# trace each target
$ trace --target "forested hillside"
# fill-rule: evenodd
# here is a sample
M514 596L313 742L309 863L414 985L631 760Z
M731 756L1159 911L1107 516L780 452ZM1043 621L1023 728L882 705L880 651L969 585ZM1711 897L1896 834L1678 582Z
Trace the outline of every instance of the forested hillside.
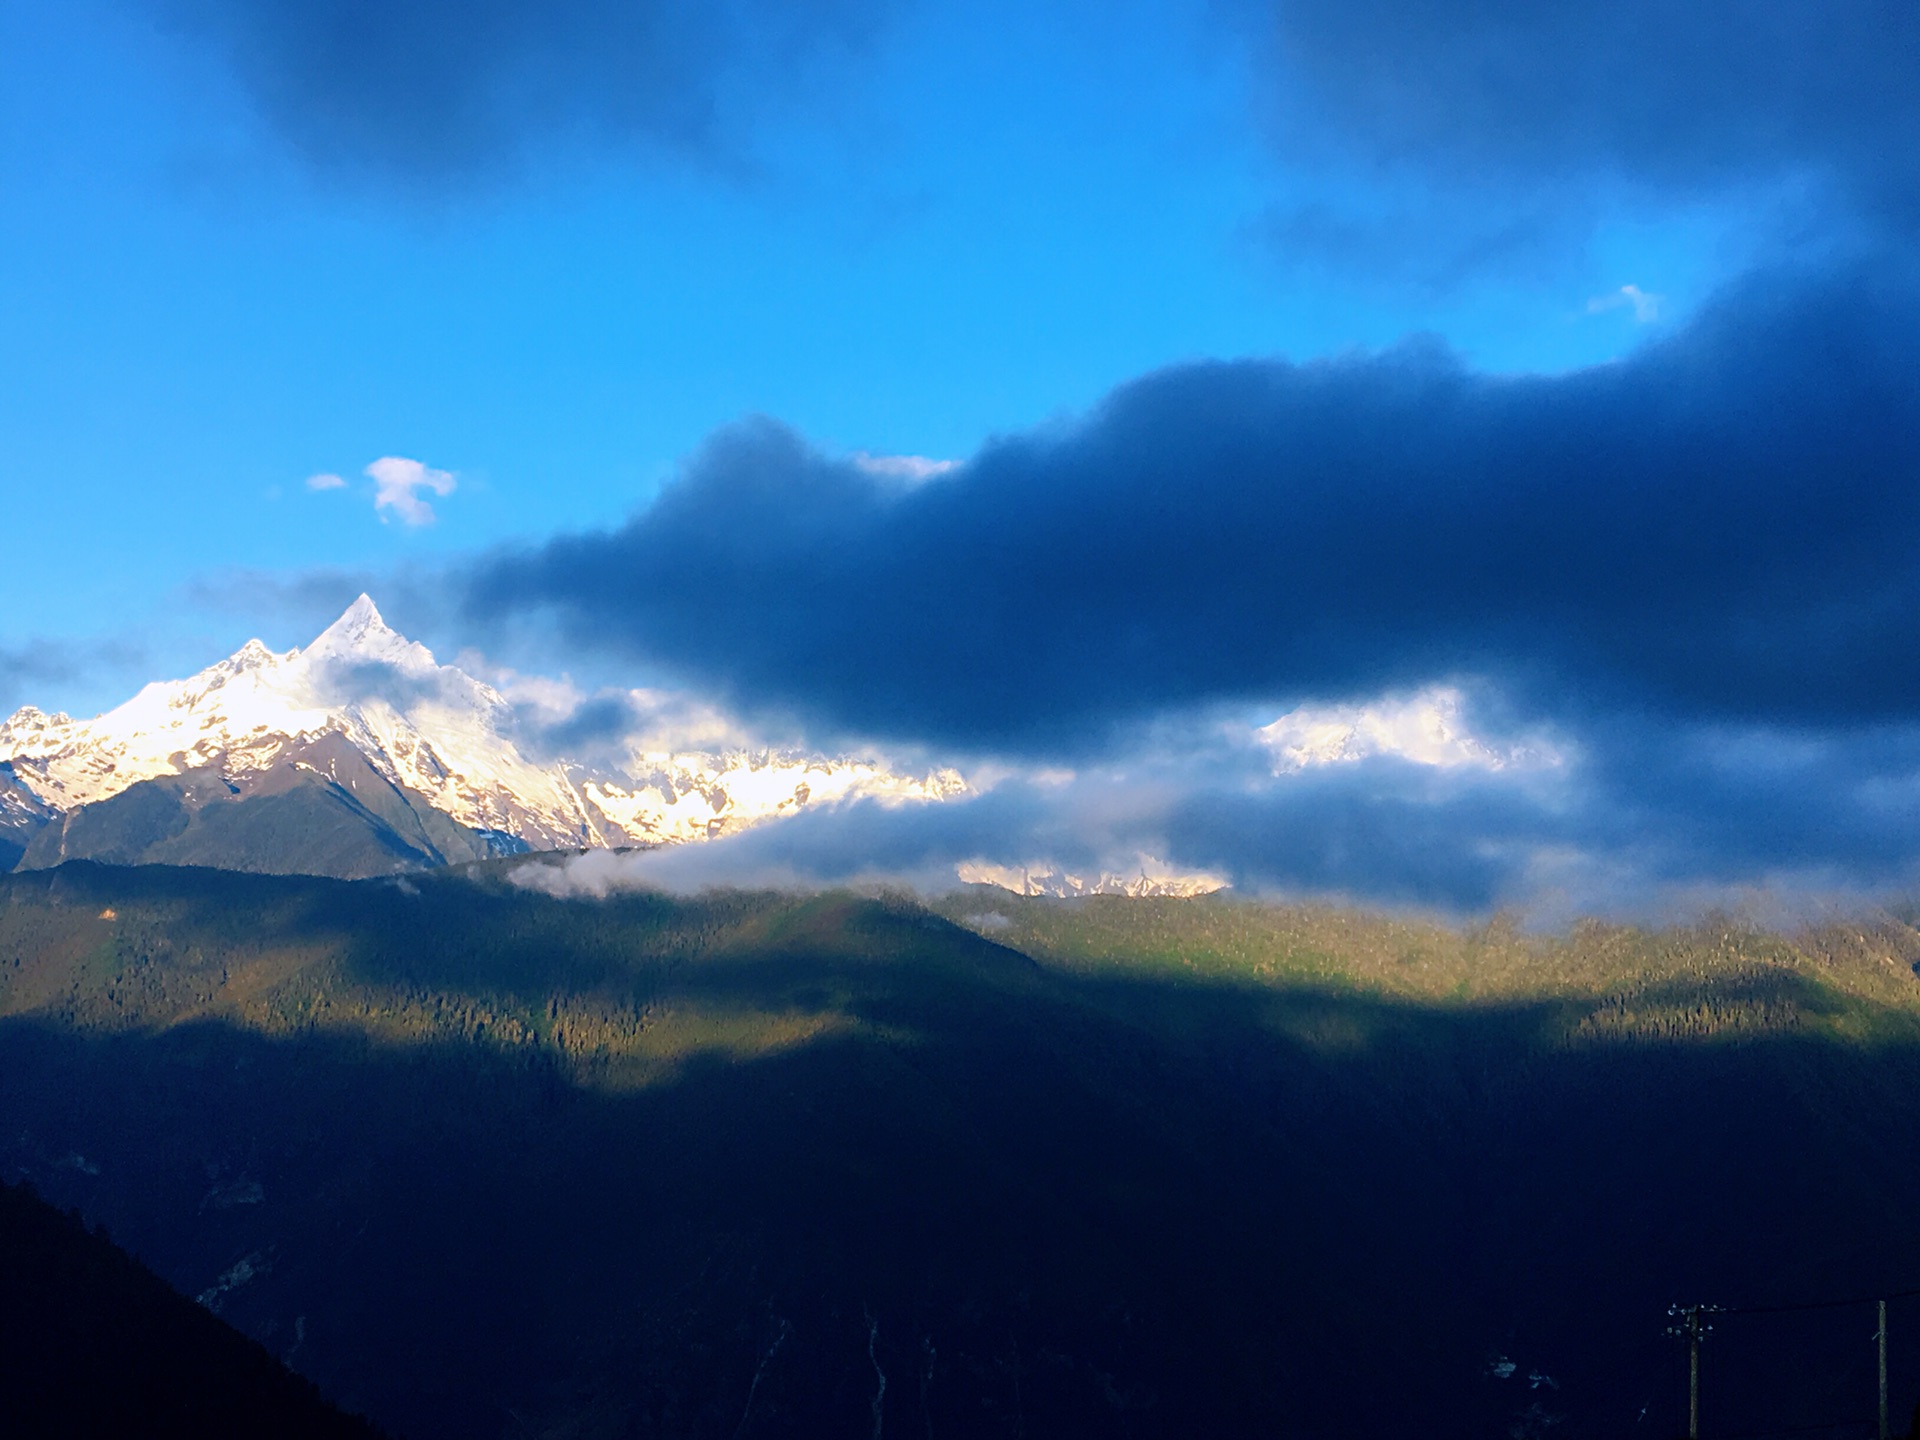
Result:
M0 1167L109 1226L138 1256L340 1398L399 1435L1671 1435L1684 1405L1683 1353L1661 1335L1670 1301L1749 1304L1882 1293L1920 1285L1920 985L1915 932L1886 917L1783 936L1724 922L1661 933L1587 924L1560 938L1229 899L1044 901L977 889L930 906L905 896L739 894L562 901L512 888L486 869L363 883L77 864L0 879ZM1870 1416L1872 1319L1844 1311L1727 1319L1708 1349L1709 1434ZM1895 1414L1920 1394L1920 1301L1894 1302Z

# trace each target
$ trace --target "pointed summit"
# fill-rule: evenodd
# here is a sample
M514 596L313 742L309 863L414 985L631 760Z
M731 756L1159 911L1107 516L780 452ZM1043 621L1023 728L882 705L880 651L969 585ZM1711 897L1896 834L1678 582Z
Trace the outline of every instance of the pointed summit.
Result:
M402 663L408 661L432 663L428 653L388 626L370 596L362 592L343 614L308 646L305 654L313 658L334 657Z
M362 591L326 633L361 635L380 632L393 633L387 625L370 595Z

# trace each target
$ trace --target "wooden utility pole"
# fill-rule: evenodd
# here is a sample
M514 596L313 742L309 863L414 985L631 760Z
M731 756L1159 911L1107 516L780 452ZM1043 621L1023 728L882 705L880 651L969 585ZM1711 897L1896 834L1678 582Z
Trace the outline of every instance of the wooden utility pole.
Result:
M1887 1341L1887 1301L1883 1299L1878 1302L1878 1328L1876 1337L1878 1356L1878 1430L1879 1440L1890 1440L1888 1388Z
M1699 1394L1699 1361L1700 1327L1698 1306L1688 1311L1688 1322L1690 1357L1689 1398L1689 1440L1698 1440Z
M1669 1327L1668 1335L1687 1341L1689 1348L1689 1389L1688 1434L1689 1440L1699 1440L1699 1364L1701 1343L1712 1327L1704 1322L1704 1316L1718 1311L1719 1307L1696 1305L1682 1307L1677 1305L1669 1307L1669 1316L1681 1319L1681 1324Z

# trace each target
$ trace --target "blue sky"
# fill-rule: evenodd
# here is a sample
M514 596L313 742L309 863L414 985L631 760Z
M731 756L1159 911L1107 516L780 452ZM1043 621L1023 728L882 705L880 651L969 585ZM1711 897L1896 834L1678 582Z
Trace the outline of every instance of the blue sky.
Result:
M11 696L84 710L109 702L150 665L177 669L262 627L295 644L310 617L226 613L193 603L194 581L230 570L362 569L625 516L718 426L747 414L774 415L830 449L966 456L989 436L1084 410L1116 383L1170 362L1216 356L1316 356L1428 330L1496 369L1560 368L1620 354L1642 330L1629 306L1589 315L1588 298L1631 282L1681 313L1713 278L1714 221L1672 204L1623 217L1535 274L1474 276L1449 289L1326 269L1283 253L1262 231L1274 209L1331 187L1295 174L1264 130L1252 46L1200 4L903 7L788 95L746 112L723 154L555 138L518 164L443 180L314 167L280 138L216 51L151 7L89 0L69 7L0 7L0 305L0 474L19 539L1 582L0 646L73 645L75 665ZM461 477L431 529L380 524L363 495L306 493L309 473L357 471L380 455L412 456Z
M1077 766L1073 806L995 801L1012 831L1056 847L1175 732L1178 762L1114 842L1288 886L1484 908L1574 868L1647 886L1909 885L1920 850L1901 809L1920 789L1920 576L1915 573L1912 238L1920 225L1920 87L1906 61L1919 21L1877 0L1459 6L1438 0L1048 0L1044 4L446 0L85 0L57 8L0 0L0 481L10 542L0 576L0 702L90 712L259 637L301 644L363 587L418 639L601 685L680 683L823 744L868 740L1004 766ZM1549 732L1570 766L1552 786L1388 757L1294 786L1246 756L1196 772L1220 714L1261 725L1292 708L1405 703L1424 695L1487 741ZM861 468L860 455L961 461L920 487Z

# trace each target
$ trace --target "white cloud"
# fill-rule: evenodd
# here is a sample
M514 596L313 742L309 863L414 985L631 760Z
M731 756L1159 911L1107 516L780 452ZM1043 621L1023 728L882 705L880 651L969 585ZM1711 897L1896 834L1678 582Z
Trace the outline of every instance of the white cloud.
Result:
M318 473L308 477L305 483L308 489L315 491L325 491L345 488L348 482L338 474L330 473Z
M866 473L916 484L951 471L958 467L959 461L912 455L874 455L863 450L853 454L853 464Z
M1665 297L1641 290L1637 285L1629 283L1610 293L1589 299L1586 309L1588 314L1599 314L1622 308L1632 307L1634 322L1644 324L1657 320Z
M452 473L433 469L416 460L389 456L378 459L367 466L365 472L376 483L375 506L377 512L391 511L409 526L422 526L433 523L436 517L430 504L419 495L422 490L444 498L454 492L457 483Z
M1315 766L1352 762L1376 756L1390 756L1441 769L1469 766L1486 770L1562 765L1564 758L1556 747L1539 736L1518 744L1495 745L1473 734L1466 722L1462 692L1452 686L1430 686L1406 697L1385 697L1369 705L1300 707L1255 732L1274 757L1275 774L1293 773Z

